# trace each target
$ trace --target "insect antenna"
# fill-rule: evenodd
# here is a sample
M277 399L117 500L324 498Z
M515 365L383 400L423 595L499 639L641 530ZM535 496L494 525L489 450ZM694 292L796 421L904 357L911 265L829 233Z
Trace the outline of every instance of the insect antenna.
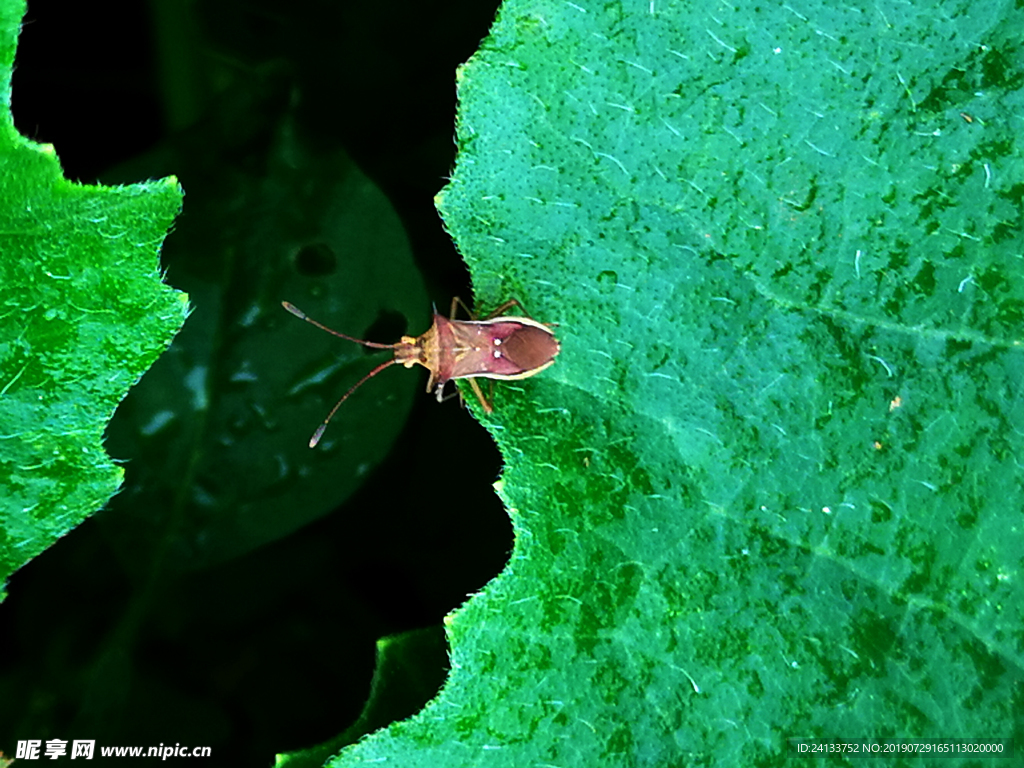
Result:
M331 410L327 416L315 431L309 442L309 447L314 448L318 443L332 418L340 407L351 394L363 384L370 379L386 368L398 362L395 358L379 365L367 374L348 390L340 399Z
M394 349L396 345L392 344L385 344L367 341L346 335L330 328L311 318L291 303L286 301L282 301L283 307L292 314L305 321L331 334L358 344L373 348L384 349Z
M314 448L320 440L330 421L340 407L356 389L383 370L399 361L396 359L392 359L377 366L362 378L345 393L335 405L314 433L309 442L309 447ZM379 349L395 349L398 345L372 342L352 337L334 330L313 319L289 302L282 301L283 307L292 314L329 333L336 336L364 346Z

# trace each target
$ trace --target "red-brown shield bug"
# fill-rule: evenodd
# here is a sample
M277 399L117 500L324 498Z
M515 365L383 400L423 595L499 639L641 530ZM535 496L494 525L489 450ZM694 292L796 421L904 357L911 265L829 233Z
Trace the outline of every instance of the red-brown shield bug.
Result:
M440 403L447 382L456 379L467 379L485 412L494 411L475 379L482 378L513 380L528 378L552 365L561 348L550 327L527 317L500 315L512 306L521 306L516 299L505 302L485 320L457 320L455 316L457 305L466 306L456 297L452 302L450 317L446 318L434 310L432 326L419 337L404 336L396 344L385 344L361 340L336 331L314 320L289 302L282 302L284 308L294 315L336 336L368 347L393 350L395 357L373 369L348 390L335 405L313 435L309 444L311 448L316 446L333 416L349 396L365 382L386 368L399 363L409 368L418 363L431 371L426 390L434 390Z

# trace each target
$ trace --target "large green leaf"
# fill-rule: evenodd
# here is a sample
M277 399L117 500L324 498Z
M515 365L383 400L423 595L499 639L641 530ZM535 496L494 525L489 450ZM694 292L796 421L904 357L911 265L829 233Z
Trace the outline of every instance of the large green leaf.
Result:
M123 474L104 452L101 435L117 404L169 342L188 314L187 297L162 283L157 252L181 204L182 192L175 178L119 187L81 185L65 180L53 148L24 139L15 131L10 113L10 78L24 2L5 0L0 5L0 265L0 488L0 582L99 508L118 490Z
M554 367L534 379L499 388L497 413L487 421L507 460L501 491L516 524L516 547L507 571L449 619L453 672L443 693L417 717L361 741L334 764L566 766L777 763L789 738L1004 738L1024 736L1024 468L1024 271L1021 204L1024 197L1024 10L1008 2L699 5L648 0L615 4L509 1L481 50L460 74L459 166L439 205L471 268L479 296L492 303L517 295L540 321L557 322L564 350Z

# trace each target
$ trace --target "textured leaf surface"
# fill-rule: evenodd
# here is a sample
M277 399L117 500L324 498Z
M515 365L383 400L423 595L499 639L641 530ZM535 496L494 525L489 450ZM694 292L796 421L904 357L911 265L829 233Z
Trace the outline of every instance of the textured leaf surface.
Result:
M517 294L540 320L558 323L564 353L543 376L501 391L492 429L507 459L503 490L517 528L516 547L507 571L449 620L454 672L441 696L418 717L365 740L338 759L337 764L466 765L751 765L781 760L788 737L1022 737L1024 393L1024 263L1022 258L1024 14L1010 3L700 5L647 1L630 3L509 2L481 51L460 74L459 168L440 202L447 223L471 266L479 295L492 302Z
M123 472L105 455L102 433L118 402L168 343L187 315L187 297L161 283L157 255L163 238L180 208L182 192L174 178L123 187L84 186L65 180L52 147L36 144L17 135L10 117L10 78L23 2L0 2L0 252L0 488L0 581L101 507L119 487Z

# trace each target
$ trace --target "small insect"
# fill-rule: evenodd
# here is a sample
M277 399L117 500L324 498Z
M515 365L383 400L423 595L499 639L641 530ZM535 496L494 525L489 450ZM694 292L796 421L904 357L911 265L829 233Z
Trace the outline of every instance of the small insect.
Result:
M370 371L343 395L316 430L308 443L311 448L317 445L331 419L345 400L363 384L386 368L399 363L410 369L416 363L430 370L426 391L435 390L438 401L442 401L444 388L450 380L467 379L485 412L492 413L493 408L474 379L481 378L516 380L531 377L552 365L561 348L550 327L527 317L500 315L512 306L521 306L516 299L505 302L486 319L457 320L455 316L458 304L473 316L457 296L452 302L449 319L434 310L432 326L419 337L404 336L396 344L384 344L357 339L329 328L313 319L287 301L282 302L284 308L294 315L338 337L372 348L394 350L394 357Z

